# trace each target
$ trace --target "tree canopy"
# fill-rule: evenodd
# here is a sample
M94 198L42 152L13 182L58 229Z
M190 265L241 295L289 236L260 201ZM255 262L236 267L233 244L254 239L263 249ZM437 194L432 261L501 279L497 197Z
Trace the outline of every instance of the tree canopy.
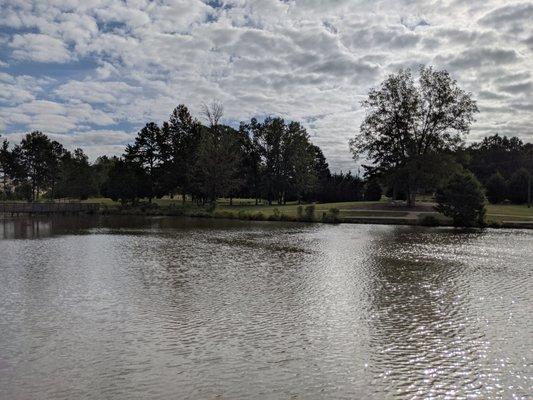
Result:
M371 89L366 100L361 103L366 113L357 135L350 142L352 152L355 158L366 156L372 164L365 165L368 175L383 177L393 173L404 181L410 204L414 204L416 193L423 181L423 176L427 170L425 164L443 154L456 150L463 140L463 135L468 133L475 114L478 110L475 102L470 94L463 91L445 70L436 70L431 67L421 67L417 83L409 69L388 76L380 87Z

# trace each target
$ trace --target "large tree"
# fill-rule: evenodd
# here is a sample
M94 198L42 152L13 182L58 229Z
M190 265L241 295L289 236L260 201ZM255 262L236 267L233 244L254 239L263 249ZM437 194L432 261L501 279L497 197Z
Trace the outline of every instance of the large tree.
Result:
M161 167L165 163L169 145L169 138L163 134L158 125L154 122L150 122L145 125L138 134L133 145L127 145L125 157L128 161L136 163L144 170L148 179L149 189L146 195L151 203L152 197L159 197L165 194L166 189L163 184L162 173Z
M88 160L82 149L79 148L74 150L74 154L68 153L63 157L61 164L59 176L55 192L55 197L60 197L75 198L84 200L93 195L97 192L96 180Z
M275 199L280 205L290 197L300 200L307 194L313 192L313 187L316 183L316 149L310 142L306 131L298 122L285 123L284 119L268 117L261 123L254 119L245 126L251 136L259 158L263 193L270 205Z
M368 175L372 175L385 177L394 173L405 182L409 205L414 205L416 193L424 179L426 161L434 162L441 155L454 150L462 143L462 136L468 133L475 114L478 110L475 102L470 94L461 89L446 70L436 70L431 67L421 67L418 82L414 80L410 70L401 70L396 74L390 74L380 87L371 89L366 100L361 103L366 112L358 134L349 142L355 158L365 156L373 163L365 166Z
M307 193L311 192L313 187L316 183L315 166L315 158L316 154L314 146L310 143L308 134L303 126L297 122L291 122L286 127L282 143L282 189L283 191L281 195L283 202L286 202L288 195L295 196L299 204Z
M54 189L59 177L61 159L65 156L66 152L62 145L55 141L50 140L46 135L41 132L36 131L26 135L19 145L15 146L12 152L12 156L14 161L13 170L13 177L16 183L21 185L26 184L30 186L30 200L36 200L41 192L49 190L53 198Z
M8 178L10 174L13 165L13 159L10 151L9 150L9 143L5 138L0 145L0 170L2 185L2 191L4 196L7 196L7 186Z
M193 169L200 139L201 124L190 115L188 108L182 104L177 106L173 111L168 122L164 123L162 129L164 136L168 131L170 147L168 149L169 153L166 158L165 173L165 181L170 193L173 193L176 189L180 191L182 195L183 202L185 202L186 194L191 193L192 189L193 175Z
M108 197L115 201L120 200L122 204L130 203L135 203L138 198L148 197L151 190L150 182L145 169L142 168L139 163L130 161L126 159L119 159L114 162L109 171L108 177L103 186L103 191L104 196Z
M105 184L108 178L110 171L113 167L119 160L119 158L115 156L109 158L106 154L102 156L98 157L91 167L92 175L95 182L96 189L101 196L105 189Z
M201 138L198 149L196 162L193 169L195 191L198 197L214 202L219 197L232 197L240 188L244 180L241 174L241 169L243 158L243 154L242 142L238 139L239 132L230 127L223 125L205 127L202 131Z

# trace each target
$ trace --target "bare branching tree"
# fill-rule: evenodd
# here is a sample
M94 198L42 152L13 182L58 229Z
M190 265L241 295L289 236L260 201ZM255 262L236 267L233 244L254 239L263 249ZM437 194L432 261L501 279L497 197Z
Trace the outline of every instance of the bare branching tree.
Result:
M202 115L206 118L212 128L218 125L219 121L223 115L223 108L222 103L218 100L214 99L210 104L204 103L202 104L201 111Z

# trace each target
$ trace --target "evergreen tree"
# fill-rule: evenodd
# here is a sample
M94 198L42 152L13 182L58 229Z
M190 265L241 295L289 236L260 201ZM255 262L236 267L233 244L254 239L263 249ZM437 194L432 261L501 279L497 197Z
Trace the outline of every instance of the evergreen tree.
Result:
M483 192L483 188L481 184L471 172L465 170L460 172L454 173L445 185L437 191L436 196L437 205L436 210L447 216L452 218L455 226L469 227L484 226L484 217L486 212L485 205L486 200Z
M67 153L61 162L59 178L56 189L55 196L59 198L63 197L74 198L84 200L97 193L96 183L87 157L82 149L77 148L72 155Z
M169 145L168 140L169 138L163 135L161 130L156 123L151 122L146 124L137 135L134 145L128 145L126 149L125 158L130 161L138 164L145 172L148 182L147 197L150 203L153 197L160 197L165 194L166 189L161 168L165 163Z
M378 201L381 199L382 193L382 189L378 182L374 179L372 179L367 182L365 186L364 199L367 201Z
M193 189L193 169L196 162L196 158L199 144L201 127L200 123L191 116L188 109L185 105L181 104L173 110L168 123L164 123L162 129L166 135L167 130L170 138L169 154L166 158L165 170L167 174L165 179L168 190L172 192L177 189L181 192L184 203L186 194L191 193Z

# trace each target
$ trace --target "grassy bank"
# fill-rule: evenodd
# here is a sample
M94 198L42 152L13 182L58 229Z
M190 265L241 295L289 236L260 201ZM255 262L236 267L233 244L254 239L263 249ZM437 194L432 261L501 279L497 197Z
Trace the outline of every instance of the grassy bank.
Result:
M178 199L154 199L151 205L145 202L132 206L123 207L118 203L106 198L93 198L86 201L101 203L101 214L152 215L185 216L215 218L224 218L248 220L339 222L366 223L402 224L415 225L450 225L450 220L433 210L433 204L429 202L420 202L414 209L392 204L386 199L373 202L349 202L314 204L311 208L307 205L299 205L295 202L282 205L270 205L263 203L256 205L254 199L234 199L231 205L228 199L220 199L215 206L199 206L189 201L185 203ZM494 205L488 204L487 209L486 221L489 226L508 226L512 227L522 225L533 227L533 208L529 208L525 205Z

